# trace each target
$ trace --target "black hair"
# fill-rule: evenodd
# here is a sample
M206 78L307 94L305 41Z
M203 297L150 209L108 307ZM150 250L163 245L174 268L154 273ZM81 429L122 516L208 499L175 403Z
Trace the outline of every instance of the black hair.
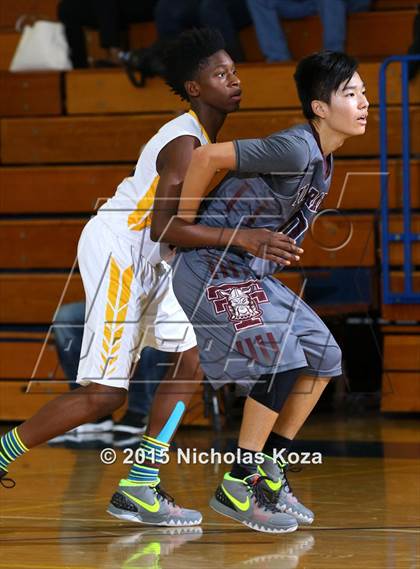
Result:
M186 81L195 79L198 71L206 64L209 57L219 51L225 49L225 43L223 37L219 31L211 28L204 28L200 29L192 29L182 33L172 41L167 43L163 52L162 57L163 68L162 76L173 92L180 96L184 100L188 100L188 95L185 88Z
M344 53L325 50L310 55L304 58L298 63L294 76L300 101L302 106L303 113L307 119L312 119L316 116L312 109L311 104L312 100L320 100L328 104L330 103L332 94L336 92L341 84L349 81L358 68L358 63L356 59Z

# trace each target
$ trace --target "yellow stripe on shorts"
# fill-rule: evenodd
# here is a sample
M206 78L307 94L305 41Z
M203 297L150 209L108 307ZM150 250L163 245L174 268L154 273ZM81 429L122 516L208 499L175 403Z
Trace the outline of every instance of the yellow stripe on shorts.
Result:
M134 274L133 266L129 266L123 271L119 266L115 259L111 257L109 274L110 278L107 294L107 299L101 357L103 364L101 367L101 372L110 375L116 370L116 363L121 345L121 341L131 293L131 286Z

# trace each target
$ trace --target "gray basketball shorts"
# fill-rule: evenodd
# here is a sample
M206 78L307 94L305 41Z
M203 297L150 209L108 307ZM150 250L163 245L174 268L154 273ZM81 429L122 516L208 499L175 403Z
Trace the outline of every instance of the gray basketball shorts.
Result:
M341 375L341 350L326 325L306 303L277 279L271 276L258 279L246 263L233 263L226 259L215 264L204 249L178 253L173 266L173 286L176 297L194 328L200 353L200 360L204 373L215 388L232 381L240 386L242 392L248 392L261 375L272 374L302 368L302 373L319 377L332 377Z

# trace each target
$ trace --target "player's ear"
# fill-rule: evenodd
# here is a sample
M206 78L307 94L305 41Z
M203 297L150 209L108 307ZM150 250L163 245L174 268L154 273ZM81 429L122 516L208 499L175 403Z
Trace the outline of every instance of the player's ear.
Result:
M323 101L319 100L313 100L311 103L311 107L313 112L317 117L324 118L327 116L328 109L328 105Z
M194 98L199 96L200 94L200 88L199 83L193 80L189 80L184 83L185 89L189 97L190 97Z

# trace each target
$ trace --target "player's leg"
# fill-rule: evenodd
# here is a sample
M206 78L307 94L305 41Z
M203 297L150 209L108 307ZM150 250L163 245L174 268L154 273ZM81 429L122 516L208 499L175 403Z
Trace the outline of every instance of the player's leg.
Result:
M197 347L193 347L184 352L171 354L171 363L167 373L160 384L155 393L151 409L147 435L155 437L160 433L177 402L182 401L187 408L194 393L199 389L203 378L203 374L200 366L199 355Z
M282 354L283 336L291 347L282 359L281 365L286 371L306 367L306 360L295 336L287 334L287 314L278 324L278 314L274 314L265 290L246 266L240 267L225 263L219 272L218 260L207 256L191 254L187 261L184 255L178 256L174 277L174 289L180 303L194 327L200 349L200 358L209 381L216 387L231 381L236 382L249 393L249 385L254 383L258 377L275 369ZM265 496L259 483L253 484L261 478L254 464L252 470L245 473L242 479L232 477L230 472L225 478L214 499L220 503L214 508L249 526L262 531L278 532L293 531L297 526L295 519L287 515L281 516ZM253 464L254 449L262 450L266 439L276 420L279 409L271 410L248 399L246 406L242 434L246 431L248 450ZM293 377L285 376L275 385L284 401L288 391L281 389L297 378L295 373ZM241 303L242 310L235 312L237 298ZM260 407L261 415L256 413L255 407ZM256 446L252 446L251 437Z
M160 486L160 467L168 461L170 443L182 418L183 413L193 394L199 387L202 375L200 370L194 377L190 372L195 368L189 362L197 362L196 349L192 348L186 352L174 355L174 364L162 381L155 395L151 411L149 426L146 433L141 439L139 450L139 461L135 461L126 478L120 481L108 507L108 513L122 520L147 524L170 526L187 526L200 524L202 520L201 512L177 506L171 497L164 492Z
M62 368L66 377L69 381L69 388L72 390L79 388L77 381L78 369L82 345L86 308L85 301L62 305L55 315L53 326L54 336L58 357ZM94 422L86 422L71 430L71 436L95 432L105 432L111 430L113 425L112 415L107 415ZM55 442L63 441L67 434L67 433L54 439Z
M94 217L85 227L79 242L78 256L80 269L86 296L86 314L77 382L84 386L58 397L44 406L32 417L0 439L0 467L3 473L7 471L10 463L29 449L87 421L93 421L110 413L124 403L135 345L138 341L137 323L139 318L137 297L138 293L131 259L123 260L125 253L101 221Z
M203 518L199 512L178 507L160 487L160 467L167 462L170 442L182 418L183 413L193 394L198 388L202 379L202 374L198 359L195 336L191 326L173 294L170 269L163 266L155 269L160 281L159 289L151 291L150 296L155 295L142 318L142 325L153 329L155 344L158 349L174 353L167 373L161 382L154 398L147 432L142 438L136 460L125 479L120 480L117 490L112 497L108 509L110 514L120 519L140 523L160 525L198 525Z
M241 486L237 480L247 481L257 473L270 479L261 481L261 487L276 500L277 507L292 515L302 523L311 523L313 516L312 512L299 503L290 490L285 474L285 464L274 456L274 448L267 447L267 442L273 439L271 432L277 423L279 414L288 399L298 377L303 373L313 373L316 366L318 374L327 377L337 374L337 370L341 356L338 347L333 340L327 341L326 327L318 322L318 318L311 310L306 314L302 308L300 299L277 281L267 279L262 282L268 303L264 305L264 316L260 326L241 333L240 337L235 337L236 346L240 343L241 351L245 353L245 346L249 345L249 351L253 358L254 368L256 361L262 363L261 351L267 362L277 356L274 368L284 370L273 377L261 377L254 387L246 403L239 441L239 449L242 455L264 451L264 462L259 466L254 458L247 464L238 460L228 477L227 481L239 490ZM304 421L316 402L313 396L307 401L299 416L300 423ZM213 506L217 509L226 479L213 500ZM321 391L316 388L314 392L317 401ZM324 382L320 381L320 386L324 387ZM237 481L228 479L233 476Z
M297 434L314 408L328 384L331 378L321 377L316 378L313 376L303 375L298 378L293 390L290 394L280 412L272 430L272 432L290 441L294 439Z
M293 333L299 338L299 342L304 352L308 367L300 377L281 410L272 432L284 438L285 446L292 441L315 406L332 377L336 377L342 374L341 365L342 355L340 349L331 333L325 324L311 308L291 291L285 288L283 294L289 294L290 298L296 298L296 315L292 324Z
M170 267L165 264L158 269L160 278L159 288L153 291L154 299L149 305L142 317L142 325L149 327L149 334L153 332L153 340L158 348L171 354L172 360L168 366L168 371L159 386L155 394L151 410L148 428L141 442L140 448L146 452L158 449L164 454L175 433L177 424L165 439L159 437L161 432L178 402L182 402L184 410L188 405L192 396L199 388L203 377L196 345L196 338L192 327L174 295L172 287L172 273ZM127 479L134 481L149 481L153 483L157 482L159 477L159 460L152 463L148 461L142 464L134 464Z
M293 494L286 475L287 465L287 456L294 438L315 406L328 383L330 378L315 378L311 376L303 375L298 378L292 392L283 405L264 446L264 461L259 467L259 473L268 478L265 482L266 491L277 493L277 503L280 510L295 516L299 524L307 525L312 523L314 518L313 512L302 504Z
M308 366L300 376L282 408L264 447L265 461L260 467L260 472L269 477L271 481L267 481L267 490L277 491L277 499L279 508L295 516L300 524L311 524L314 518L313 512L303 505L293 494L287 479L287 454L295 437L317 403L331 378L341 374L341 351L328 328L312 309L292 292L283 287L283 297L291 296L289 302L295 305L295 317L291 325L293 333L299 338L299 342L305 354Z
M80 387L68 394L63 394L45 405L33 416L18 427L19 434L28 449L47 441L56 436L86 422L93 422L102 417L110 414L117 409L124 403L127 390L93 383L86 387Z
M231 471L225 475L210 503L211 507L219 513L232 518L255 530L280 533L294 531L297 527L297 522L294 516L280 512L271 492L265 492L265 478L259 471L259 465L263 456L263 450L267 439L277 419L279 411L293 386L301 370L295 369L286 372L261 377L257 382L246 400L239 438L237 459Z
M129 386L127 411L124 415L114 426L114 444L123 447L137 442L139 435L143 434L146 430L149 422L149 417L154 395L160 383L163 379L167 371L167 366L170 354L155 349L147 346L141 350L139 362L135 368Z
M10 464L20 456L32 448L53 438L81 424L94 421L113 412L123 404L126 396L126 390L97 384L93 384L86 387L81 387L67 394L63 394L45 405L33 416L22 424L7 433L0 438L0 479L6 476Z

